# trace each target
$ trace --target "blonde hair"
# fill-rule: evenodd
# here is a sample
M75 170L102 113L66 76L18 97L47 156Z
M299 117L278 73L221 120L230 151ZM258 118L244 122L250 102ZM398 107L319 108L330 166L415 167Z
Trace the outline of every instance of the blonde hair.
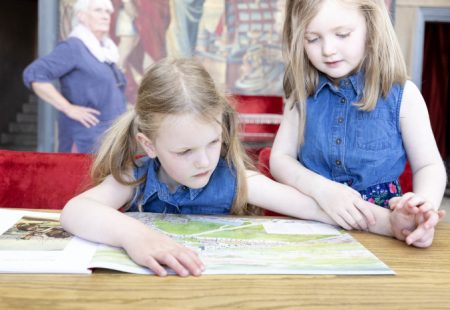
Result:
M364 111L370 111L374 109L379 98L387 96L394 83L404 84L407 78L406 67L400 47L397 39L384 0L338 0L344 3L357 7L363 15L366 23L367 31L365 56L359 69L365 71L365 84L361 101L354 104ZM283 56L286 63L286 69L283 84L285 95L289 103L288 108L291 109L295 106L299 111L300 122L299 135L299 142L302 143L305 123L306 103L307 97L315 93L319 80L319 72L310 62L304 50L304 37L307 26L316 15L323 5L323 0L286 0L286 16L283 28Z
M219 91L210 75L200 63L192 59L165 59L154 64L146 71L139 88L135 107L123 115L107 132L94 162L92 172L94 184L100 183L110 174L120 183L127 185L135 186L145 181L145 176L143 179L130 181L132 177L127 175L136 165L135 159L138 154L142 152L136 140L136 135L139 131L152 140L156 137L161 124L166 116L171 115L193 114L211 122L217 121L217 114L222 113L222 136L221 157L225 159L230 167L235 169L237 178L236 193L231 212L233 214L258 214L260 209L247 204L247 185L245 171L250 162L244 151L238 138L237 118L235 110L231 106L224 94Z

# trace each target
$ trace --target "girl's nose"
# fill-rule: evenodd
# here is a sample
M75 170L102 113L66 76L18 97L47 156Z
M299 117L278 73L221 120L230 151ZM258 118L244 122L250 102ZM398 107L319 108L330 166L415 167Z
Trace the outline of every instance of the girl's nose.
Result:
M210 162L209 157L206 151L200 151L198 155L195 162L195 167L200 169L201 168L205 168L209 167Z
M331 39L323 39L322 48L322 52L323 56L330 56L336 53L336 50L335 45Z

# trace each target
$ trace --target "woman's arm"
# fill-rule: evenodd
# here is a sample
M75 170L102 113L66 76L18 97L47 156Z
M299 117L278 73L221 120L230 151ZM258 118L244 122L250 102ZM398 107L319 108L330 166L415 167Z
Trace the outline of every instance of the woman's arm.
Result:
M49 82L32 82L31 86L34 92L42 99L50 104L58 110L62 112L71 118L78 121L88 128L97 125L99 121L95 115L99 115L101 113L99 111L88 107L85 107L72 104Z
M64 208L61 215L61 223L64 229L82 238L92 241L124 248L130 256L136 263L149 268L162 277L167 274L162 265L166 265L182 276L193 275L200 275L204 268L196 252L177 243L170 238L151 229L139 221L124 214L117 210L131 200L133 193L133 187L123 185L116 181L112 176L108 176L102 183L70 200Z

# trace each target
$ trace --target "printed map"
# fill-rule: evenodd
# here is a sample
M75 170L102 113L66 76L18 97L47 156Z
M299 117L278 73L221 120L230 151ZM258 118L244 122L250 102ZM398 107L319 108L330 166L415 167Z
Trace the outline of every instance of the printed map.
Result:
M394 274L393 271L345 231L326 224L308 221L289 219L259 218L182 215L141 213L127 213L154 229L167 235L186 246L197 250L206 266L205 274L362 274ZM133 263L123 250L107 246L99 246L89 267L111 268L127 272L149 274L149 270Z

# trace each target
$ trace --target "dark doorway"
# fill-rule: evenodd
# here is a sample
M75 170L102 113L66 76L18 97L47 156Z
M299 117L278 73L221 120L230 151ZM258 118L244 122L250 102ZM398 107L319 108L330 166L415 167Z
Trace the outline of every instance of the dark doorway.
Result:
M7 130L9 122L13 121L16 115L21 109L22 104L27 101L30 93L27 88L23 85L22 78L22 71L35 57L37 53L37 32L38 0L16 0L12 1L0 1L0 106L0 132Z
M450 71L450 63L449 59L450 51L450 23L442 22L427 22L425 25L424 50L423 56L422 81L422 93L427 104L432 127L441 156L445 160L447 169L447 175L450 175L450 127L448 121L450 118L450 99L449 95L450 81L449 75ZM449 194L448 187L446 195Z
M445 158L449 155L449 148L448 141L450 137L447 120L449 116L449 75L450 65L449 60L450 46L450 23L445 23L427 22L425 25L425 31L422 78L422 93L427 104L434 134L442 157Z

